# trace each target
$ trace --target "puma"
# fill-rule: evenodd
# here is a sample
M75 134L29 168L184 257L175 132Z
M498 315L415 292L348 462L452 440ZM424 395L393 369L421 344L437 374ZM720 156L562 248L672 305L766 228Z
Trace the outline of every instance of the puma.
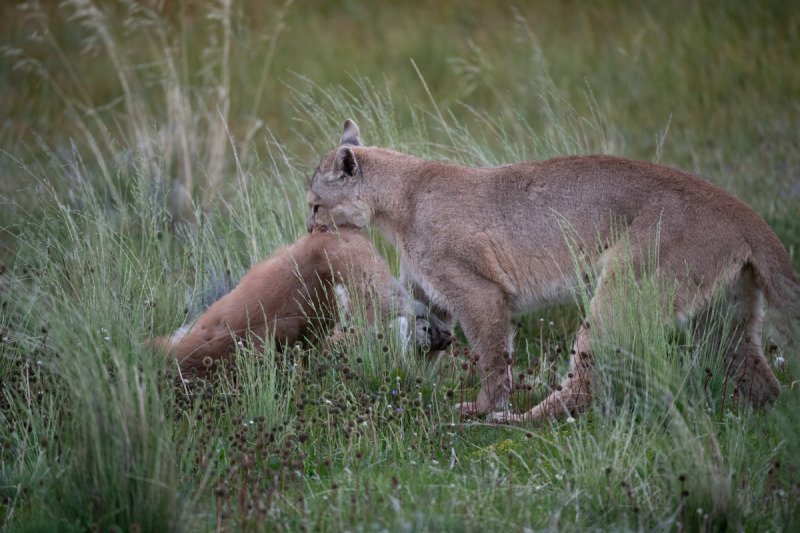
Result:
M775 400L780 387L762 352L763 303L775 311L774 328L789 342L800 319L800 283L784 247L763 219L733 195L690 173L646 162L600 155L557 158L481 169L429 161L387 149L361 146L359 128L348 119L338 147L322 157L308 192L309 224L374 226L399 249L402 274L410 276L416 293L424 294L443 319L457 318L471 346L479 355L480 388L477 401L458 404L456 408L470 415L506 409L511 385L513 334L511 316L550 304L571 301L578 282L573 255L575 241L597 282L585 322L577 332L568 375L544 401L525 413L495 412L491 418L510 421L539 420L578 413L590 406L593 369L591 326L613 320L608 306L615 279L604 266L628 254L636 272L644 273L646 257L656 241L659 249L654 277L677 284L674 300L663 308L675 310L668 319L682 323L706 309L713 295L721 292L732 305L734 341L726 358L739 395L753 406L764 406ZM568 227L574 242L564 236Z
M338 318L337 331L333 338L340 338L352 315L354 302L363 302L366 322L371 325L375 318L385 319L396 317L393 325L403 352L407 350L411 341L431 352L443 350L451 343L453 337L448 327L433 315L429 315L423 305L410 299L404 287L392 277L386 262L376 251L367 237L360 230L342 227L335 231L317 228L250 269L233 290L214 303L193 323L176 331L172 336L153 339L153 344L178 360L181 371L202 372L209 363L231 356L237 342L250 342L259 350L267 339L273 339L278 346L289 345L330 328ZM415 333L409 332L409 323L415 328Z

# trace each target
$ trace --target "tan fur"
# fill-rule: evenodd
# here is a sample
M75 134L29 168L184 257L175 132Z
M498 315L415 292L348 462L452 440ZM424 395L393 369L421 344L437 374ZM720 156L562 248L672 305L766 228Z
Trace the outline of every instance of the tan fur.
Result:
M235 288L212 305L191 325L178 331L170 337L158 337L152 343L178 359L182 371L202 371L208 362L227 357L233 352L236 343L252 342L259 348L268 339L273 338L280 347L331 329L337 317L348 319L351 300L364 302L366 320L370 322L377 316L384 318L399 316L399 321L417 328L416 342L434 350L441 350L451 341L451 332L433 316L429 321L420 307L410 300L405 290L391 275L385 260L379 255L363 232L352 228L341 228L336 232L316 229L252 267ZM342 337L340 331L333 340Z
M740 337L729 355L731 369L741 381L738 393L755 406L767 405L778 393L778 384L761 352L762 295L778 315L777 328L788 338L793 324L797 324L800 283L778 238L756 213L732 195L697 176L655 164L606 156L567 157L488 168L474 168L428 161L386 149L360 146L357 126L348 119L340 146L323 157L309 190L310 224L374 226L399 249L403 271L443 314L458 318L470 343L479 354L482 385L476 402L457 406L466 413L482 413L505 408L511 385L512 315L571 299L577 282L572 252L580 254L598 280L586 323L601 323L610 318L607 304L614 282L602 265L632 251L634 264L641 267L657 241L659 250L657 272L662 279L677 282L673 320L685 321L704 309L717 288L737 296L734 330ZM498 414L500 419L541 419L585 410L591 399L592 359L590 327L582 326L577 335L570 372L560 388L525 415Z

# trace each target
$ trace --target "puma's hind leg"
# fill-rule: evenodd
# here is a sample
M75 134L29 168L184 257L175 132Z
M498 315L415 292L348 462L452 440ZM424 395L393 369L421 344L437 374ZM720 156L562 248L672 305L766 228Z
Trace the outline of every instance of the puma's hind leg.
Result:
M586 320L578 329L572 351L568 373L561 383L543 400L531 409L523 413L494 413L491 418L498 422L521 422L531 420L540 421L578 415L591 407L593 394L592 388L595 377L595 364L592 337L596 331L602 328L613 331L615 294L621 294L618 289L625 289L624 284L632 281L627 276L627 267L631 266L637 281L647 274L647 259L650 255L648 245L638 246L639 243L648 243L653 240L649 237L625 242L609 249L604 258L605 267L601 273L591 300ZM666 305L661 320L674 320L673 316L666 315ZM687 299L677 298L682 301Z
M733 386L734 395L740 398L752 407L761 408L773 403L781 389L762 351L763 296L756 285L751 266L745 265L729 284L725 296L724 303L729 306L730 334L723 363L727 376ZM583 325L578 333L568 375L558 388L535 407L524 413L495 413L492 417L496 422L518 422L562 417L579 413L590 406L592 397L593 361L591 345L591 329ZM690 283L685 283L677 287L675 312L677 317L690 318L697 309L705 308L711 299L711 292ZM610 319L609 310L605 304L610 286L608 279L604 274L592 301L588 324L601 324Z
M491 421L507 423L534 420L539 421L554 418L577 415L590 407L592 399L592 386L594 367L590 335L592 319L597 314L592 314L589 319L579 328L571 355L569 369L566 376L543 401L525 413L499 412L492 413L490 417ZM597 302L597 294L592 301Z
M734 394L753 407L762 408L774 402L780 390L780 386L769 365L762 348L763 297L756 285L752 268L746 265L737 280L731 285L726 294L727 300L732 306L732 335L724 363L728 376L734 387Z

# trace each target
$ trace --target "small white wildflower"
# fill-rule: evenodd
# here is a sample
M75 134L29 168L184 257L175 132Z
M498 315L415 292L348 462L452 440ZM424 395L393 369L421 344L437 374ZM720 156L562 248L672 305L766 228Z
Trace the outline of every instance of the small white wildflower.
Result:
M774 366L778 368L782 368L785 364L785 359L782 354L780 354L774 358Z
M396 512L400 512L401 510L401 503L399 499L395 497L391 496L389 497L392 508Z
M571 423L575 423L575 418L571 417L568 417L566 421L571 424Z

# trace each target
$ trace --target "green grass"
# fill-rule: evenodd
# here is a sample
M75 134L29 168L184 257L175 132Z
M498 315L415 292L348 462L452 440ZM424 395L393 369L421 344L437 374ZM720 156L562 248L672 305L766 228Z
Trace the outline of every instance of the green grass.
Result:
M668 289L627 282L616 299L614 331L598 336L599 392L595 409L574 421L508 428L460 420L450 406L477 393L475 364L459 346L436 361L401 359L387 332L355 342L332 354L308 347L255 355L243 349L234 368L225 368L213 381L181 383L170 364L153 356L144 339L173 331L226 270L235 275L304 232L306 182L322 154L334 145L345 117L355 117L367 142L434 158L476 164L495 164L572 153L604 152L652 160L695 171L739 195L767 219L800 267L800 106L800 10L789 3L690 5L668 2L603 4L532 2L513 10L501 2L448 2L275 4L169 3L161 11L86 0L36 8L0 7L3 48L0 142L0 257L6 266L0 285L0 529L242 530L247 529L395 530L590 529L795 530L800 524L800 408L797 354L786 352L779 402L767 412L752 412L736 403L719 366L717 347L662 324L656 304ZM515 407L526 408L544 396L562 372L585 297L574 305L524 317L517 341Z

